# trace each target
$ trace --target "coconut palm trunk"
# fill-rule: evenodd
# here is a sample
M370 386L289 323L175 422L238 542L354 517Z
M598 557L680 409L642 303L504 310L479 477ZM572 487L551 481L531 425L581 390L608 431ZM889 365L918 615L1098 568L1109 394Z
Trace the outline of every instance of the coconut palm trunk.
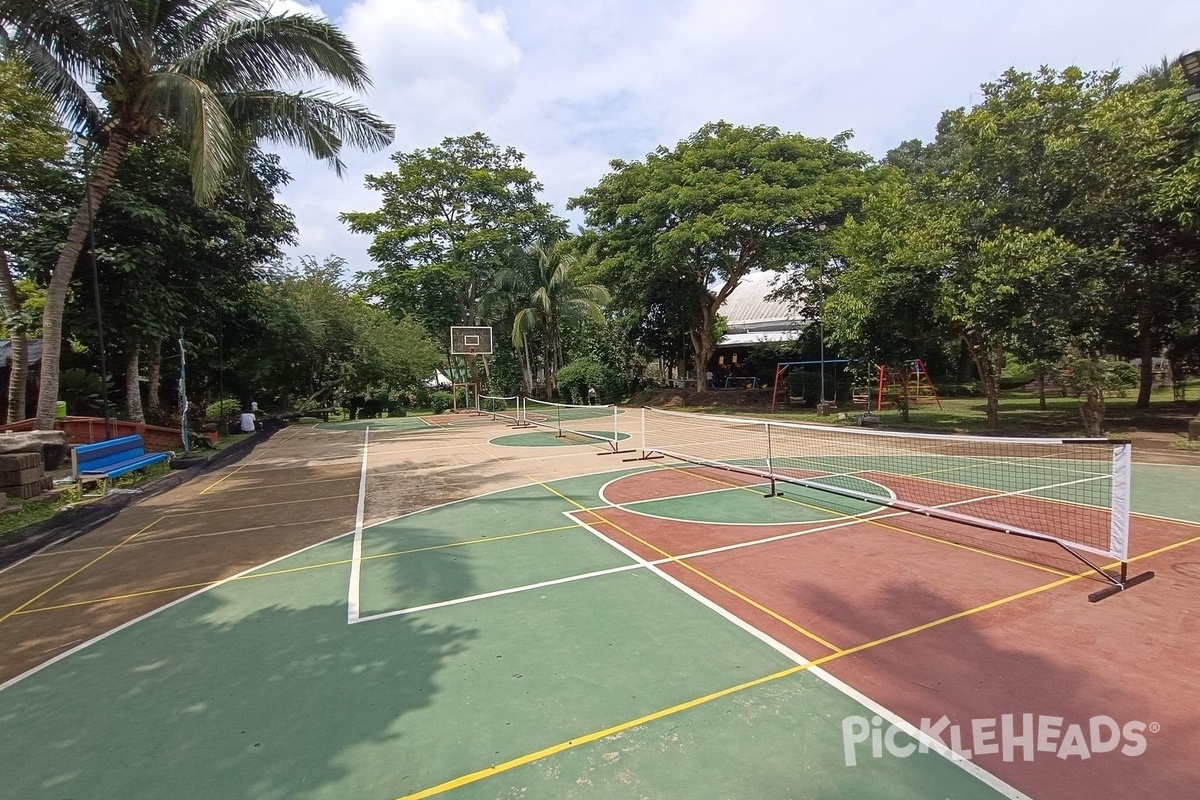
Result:
M213 200L236 169L246 148L261 139L294 146L344 171L341 153L346 146L377 150L389 145L395 128L356 102L321 89L285 90L298 79L324 79L356 92L370 87L368 71L352 42L334 25L311 14L275 13L268 4L238 0L199 0L195 2L142 2L138 0L0 0L0 33L7 57L24 60L37 86L52 99L67 129L82 132L103 150L50 278L43 318L44 349L37 417L39 427L51 426L58 391L64 308L74 271L95 214L130 146L175 128L188 145L194 199L201 204Z
M12 423L24 419L26 402L26 386L28 371L28 344L23 321L20 315L21 304L9 266L6 253L0 247L0 298L12 348L11 367L8 394L7 422Z
M145 419L141 399L141 394L139 377L140 363L140 346L135 342L129 342L127 346L125 356L125 374L126 408L128 419L133 422L144 423Z
M147 402L146 407L156 413L160 407L160 399L162 352L162 340L157 338L152 341L149 349L147 369Z
M97 169L89 178L87 193L75 215L65 243L60 253L49 282L42 320L43 351L40 374L40 391L37 409L37 428L45 430L53 430L55 409L58 393L63 331L63 314L75 267L84 248L96 210L111 186L118 168L128 152L131 140L128 134L119 129L112 132Z

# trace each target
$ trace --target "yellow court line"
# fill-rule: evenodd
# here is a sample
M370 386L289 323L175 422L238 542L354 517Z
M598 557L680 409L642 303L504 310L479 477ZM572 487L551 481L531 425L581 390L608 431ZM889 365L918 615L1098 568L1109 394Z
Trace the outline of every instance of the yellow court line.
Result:
M281 501L224 508L205 509L179 512L172 512L164 515L164 518L172 519L177 517L227 512L245 510L283 505L292 505L300 503L317 502L354 497L358 498L358 493L348 494Z
M275 489L286 488L331 482L346 482L353 481L357 482L359 479L359 475L348 475L344 477L323 479L305 480L301 481L277 483L264 485L245 486L222 489L222 493L226 493L244 491L269 491Z
M1153 520L1178 524L1191 527L1200 527L1200 521L1194 521L1142 512L1132 511L1131 516L1144 518Z
M469 440L448 426L437 423L429 423L439 430L448 432L465 443L478 450L490 459L500 461L500 457L487 451L481 446Z
M672 554L652 544L606 518L597 511L590 509L531 476L526 477L562 499L577 507L581 511L591 515L601 522L611 527L691 572L725 592L778 621L831 651L840 652L840 648L800 625L758 602Z
M860 522L908 536L915 536L920 539L951 547L957 547L969 552L1017 565L1063 577L1075 574L1073 573L1055 569L1055 567L1039 564L999 553L990 553L984 549L951 541L927 534L921 534L914 530L909 530L898 526L860 515L849 515L845 512L809 503L780 494L779 499L811 509L828 513L838 516L847 521L855 519ZM735 483L728 483L716 477L694 473L688 473L680 467L666 467L690 475L694 475L704 480L733 488L740 489L758 494L754 486L739 486Z
M93 559L23 603L0 618L1 623L21 612L33 603L66 583L106 557L151 529L165 518L211 512L194 511L175 514L164 514L146 526L127 537ZM285 443L296 436L301 431L297 432L280 443ZM279 505L279 503L261 504L264 505ZM248 506L244 508L252 508L260 506ZM335 498L316 498L320 499L337 499ZM240 510L235 508L222 510ZM295 502L306 502L303 500Z
M107 550L23 603L0 618L0 623L4 622L38 600L61 586L90 567L97 563L126 544L152 528L165 517L160 516L152 522L111 547Z
M214 586L220 583L247 580L342 565L351 563L351 558L292 568L247 574L231 578L188 584L177 585L77 601L50 606L30 608L13 612L13 616L60 610L87 605L131 599L151 595ZM373 560L470 545L474 545L547 533L578 529L579 525L565 525L556 527L463 541L371 555L362 557L361 561Z
M604 728L480 770L463 775L417 792L402 796L396 800L424 800L537 761L582 745L588 744L739 692L775 681L801 672L959 619L986 611L1014 601L1053 589L1084 577L1091 571L1070 576L968 609L897 633L886 636L801 664L633 719ZM1187 545L1200 542L1200 535L1132 558L1130 562L1147 558Z
M256 463L266 457L267 453L265 452L257 457L241 465L214 482L210 484L199 492L200 496L207 494L218 485L247 467ZM279 441L279 445L285 444L298 435L304 429L298 429L289 436Z
M596 741L614 735L630 728L640 726L723 697L797 673L806 668L801 665L796 665L763 677L717 691L638 718L542 749L501 764L479 770L421 791L403 796L400 800L420 800L455 789L578 746Z

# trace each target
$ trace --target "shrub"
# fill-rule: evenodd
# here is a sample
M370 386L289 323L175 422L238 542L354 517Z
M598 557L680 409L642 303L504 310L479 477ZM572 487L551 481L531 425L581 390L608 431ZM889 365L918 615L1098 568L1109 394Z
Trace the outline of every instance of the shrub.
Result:
M219 423L236 417L242 409L242 405L238 400L230 398L225 399L208 405L205 412L205 419L210 422Z
M587 390L589 386L596 388L599 403L614 403L621 399L623 383L620 377L609 367L590 357L582 357L571 361L560 369L557 375L558 389L562 398L576 404L587 403Z
M434 413L442 413L452 408L454 404L454 397L450 392L442 391L438 391L429 394L429 406Z

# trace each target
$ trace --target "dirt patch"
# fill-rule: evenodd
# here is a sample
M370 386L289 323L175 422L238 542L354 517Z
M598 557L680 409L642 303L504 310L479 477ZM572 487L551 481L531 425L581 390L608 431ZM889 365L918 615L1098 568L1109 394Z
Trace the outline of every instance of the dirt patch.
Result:
M770 409L772 401L772 392L768 389L717 389L701 392L691 389L648 389L635 394L626 404L632 406L673 407L739 407L761 409Z

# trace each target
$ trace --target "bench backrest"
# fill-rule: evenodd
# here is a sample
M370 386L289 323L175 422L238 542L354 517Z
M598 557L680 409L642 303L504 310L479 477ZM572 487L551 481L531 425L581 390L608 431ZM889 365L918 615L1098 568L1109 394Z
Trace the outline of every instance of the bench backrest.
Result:
M79 445L74 448L74 457L77 471L101 470L107 466L146 454L142 436L136 434L84 445Z

